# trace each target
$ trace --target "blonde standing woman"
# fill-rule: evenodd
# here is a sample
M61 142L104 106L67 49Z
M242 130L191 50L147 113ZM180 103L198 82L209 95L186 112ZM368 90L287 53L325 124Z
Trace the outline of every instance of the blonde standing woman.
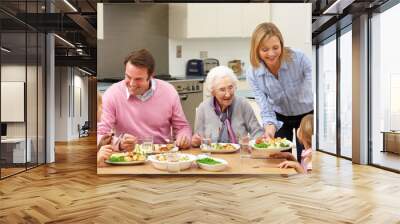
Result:
M256 100L261 110L261 115L264 131L264 135L267 139L277 137L284 137L289 140L293 140L293 129L297 130L303 117L313 113L312 71L312 64L305 54L300 51L286 47L281 33L277 26L272 23L262 23L257 26L252 35L251 41L250 58L251 66L246 72L247 79L254 94ZM296 137L297 155L298 162L300 160L303 147Z

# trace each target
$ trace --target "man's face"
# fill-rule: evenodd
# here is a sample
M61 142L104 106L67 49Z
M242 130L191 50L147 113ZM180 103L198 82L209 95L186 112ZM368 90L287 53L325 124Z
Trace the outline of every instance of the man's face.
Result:
M126 64L125 75L125 83L128 89L130 94L135 95L142 95L149 89L150 85L150 74L148 74L148 69L145 67L139 67L134 65L129 62Z

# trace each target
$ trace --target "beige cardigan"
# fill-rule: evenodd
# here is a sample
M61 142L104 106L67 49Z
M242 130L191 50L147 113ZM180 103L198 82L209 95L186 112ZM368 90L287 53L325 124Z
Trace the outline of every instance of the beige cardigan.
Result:
M233 109L231 120L232 128L236 135L244 136L245 135L250 134L251 138L253 139L260 136L264 133L262 128L255 115L253 110L248 102L243 98L235 95L232 103ZM215 142L217 141L219 134L219 130L221 126L222 128L222 123L217 115L214 110L213 103L213 96L200 104L197 110L196 115L194 134L199 134L202 136L207 135L211 135L212 141Z

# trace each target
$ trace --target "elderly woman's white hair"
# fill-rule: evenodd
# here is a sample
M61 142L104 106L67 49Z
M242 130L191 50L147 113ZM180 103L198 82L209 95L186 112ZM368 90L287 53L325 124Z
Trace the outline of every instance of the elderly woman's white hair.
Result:
M209 94L211 94L214 89L215 91L215 88L219 81L226 77L229 77L232 81L235 89L236 89L238 81L238 80L232 69L229 68L225 66L219 66L212 68L207 75L207 77L205 83L206 88Z

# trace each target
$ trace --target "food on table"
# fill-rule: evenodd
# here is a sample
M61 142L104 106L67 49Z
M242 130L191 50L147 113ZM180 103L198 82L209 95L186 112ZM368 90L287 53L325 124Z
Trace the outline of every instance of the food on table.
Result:
M215 143L211 144L211 145L214 150L234 150L236 149L235 146L229 143L224 144L218 143Z
M292 143L285 138L281 138L279 137L277 138L267 140L263 138L257 138L255 142L254 147L261 149L284 148L290 147L291 144Z
M110 156L109 161L112 162L127 162L138 161L142 161L146 160L146 159L145 155L133 152L124 152L120 153L115 153Z
M158 151L156 147L155 151L166 152L170 151L175 147L174 144L167 144L165 145L160 145L158 149Z
M222 163L212 158L208 157L207 157L205 158L204 158L196 160L199 163L210 165L215 165L220 164Z
M228 166L228 162L227 161L223 159L217 158L201 155L200 154L197 158L196 162L199 168L209 171L215 172L224 170Z
M173 162L188 161L190 158L188 156L180 154L180 155L163 154L157 154L155 158L159 161L166 161Z

